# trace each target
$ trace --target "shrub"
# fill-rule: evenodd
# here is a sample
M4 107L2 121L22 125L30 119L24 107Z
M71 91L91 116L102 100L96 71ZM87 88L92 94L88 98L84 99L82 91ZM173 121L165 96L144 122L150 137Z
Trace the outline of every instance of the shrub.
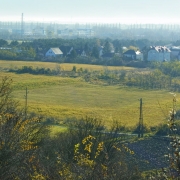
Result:
M0 179L29 179L30 174L33 174L38 165L35 161L36 156L44 137L47 135L47 130L43 123L41 118L32 116L28 116L23 112L25 111L18 108L18 103L12 100L11 95L11 90L12 92L11 86L12 80L6 76L2 81L0 85L0 130L1 128L0 135Z

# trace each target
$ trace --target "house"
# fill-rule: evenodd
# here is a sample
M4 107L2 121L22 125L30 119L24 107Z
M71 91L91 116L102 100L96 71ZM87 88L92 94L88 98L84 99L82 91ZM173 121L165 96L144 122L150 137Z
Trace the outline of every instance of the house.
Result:
M132 49L128 50L127 51L123 53L123 58L126 60L141 60L142 62L143 58L143 54L139 51L131 50Z
M123 59L130 60L136 60L136 54L134 50L127 50L127 51L123 53Z
M45 57L62 57L63 56L63 52L58 48L51 48L46 52Z
M144 60L143 55L144 54L139 51L134 52L136 53L136 60L144 61L142 60Z
M170 61L171 52L170 49L164 46L150 46L148 53L148 57L147 60L150 61L157 61L161 62L166 61Z
M180 60L180 47L173 46L170 48L171 54L171 59L175 59Z
M137 51L130 49L128 50L127 51L123 53L123 58L129 60L143 60L143 54L139 51Z

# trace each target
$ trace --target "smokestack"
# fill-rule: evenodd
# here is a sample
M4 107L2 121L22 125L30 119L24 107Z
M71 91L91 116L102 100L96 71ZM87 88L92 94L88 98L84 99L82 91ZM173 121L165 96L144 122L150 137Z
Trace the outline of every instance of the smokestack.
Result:
M24 31L24 25L23 18L23 14L22 12L21 21L21 39L23 37Z

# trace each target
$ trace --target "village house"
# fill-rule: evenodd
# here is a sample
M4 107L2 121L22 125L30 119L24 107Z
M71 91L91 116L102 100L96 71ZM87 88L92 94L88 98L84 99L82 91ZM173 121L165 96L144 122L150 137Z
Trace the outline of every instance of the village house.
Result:
M45 57L55 57L53 58L58 57L62 57L63 56L63 52L58 48L51 48L46 52Z
M171 57L171 53L170 49L164 46L150 46L150 48L148 52L148 56L147 60L150 61L157 61L159 62L170 61Z
M143 61L143 54L139 51L131 50L127 50L127 51L123 53L123 59L126 60L139 60Z

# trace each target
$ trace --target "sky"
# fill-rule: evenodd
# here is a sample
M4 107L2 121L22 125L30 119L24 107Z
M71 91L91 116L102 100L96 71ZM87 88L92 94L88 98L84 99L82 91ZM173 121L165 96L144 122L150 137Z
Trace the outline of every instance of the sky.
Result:
M132 23L134 24L139 23L145 24L150 23L157 23L162 24L166 23L171 24L180 23L180 9L179 11L180 4L180 0L0 0L0 21L21 21L21 14L24 13L24 21L31 21L68 23L123 23L127 24Z

